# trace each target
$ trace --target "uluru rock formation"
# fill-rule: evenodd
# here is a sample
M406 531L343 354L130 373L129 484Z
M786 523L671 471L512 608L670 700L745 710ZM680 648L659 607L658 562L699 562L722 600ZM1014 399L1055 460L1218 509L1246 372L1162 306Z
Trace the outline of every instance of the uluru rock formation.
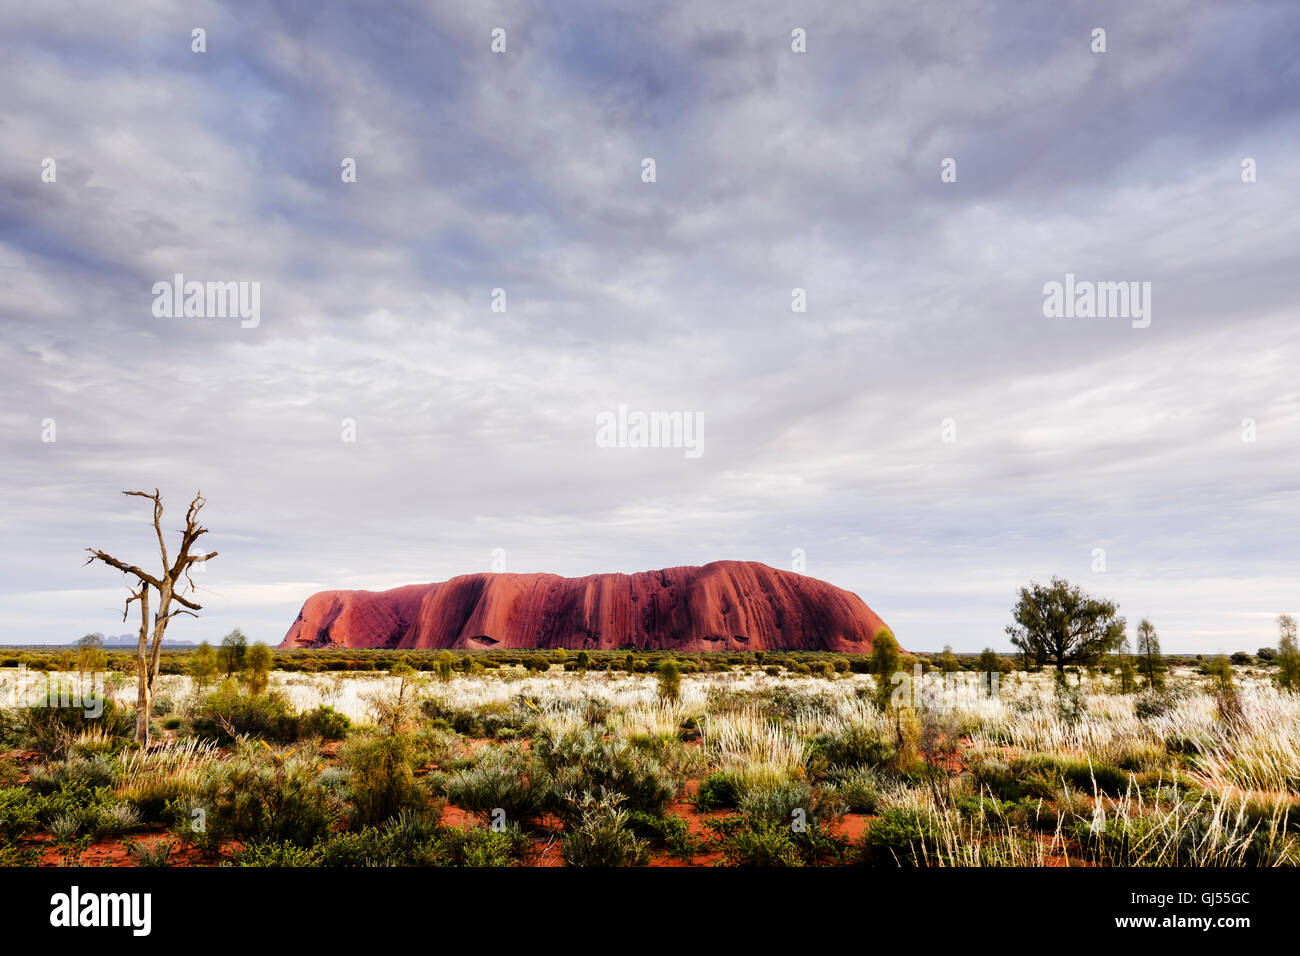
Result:
M857 595L803 574L779 570L757 562L719 561L700 567L680 567L630 574L598 574L572 579L550 574L475 573L438 583L411 585L381 592L337 590L320 592L308 598L280 647L413 648L485 649L490 648L644 649L689 651L730 650L805 650L867 653L875 636L887 626Z

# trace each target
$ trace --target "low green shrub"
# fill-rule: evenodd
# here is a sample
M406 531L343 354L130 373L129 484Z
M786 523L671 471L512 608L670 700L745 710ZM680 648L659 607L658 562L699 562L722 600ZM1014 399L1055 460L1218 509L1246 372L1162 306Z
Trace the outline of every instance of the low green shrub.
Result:
M405 811L420 813L429 808L429 793L416 782L413 764L413 746L410 738L403 734L381 734L355 743L342 754L343 763L351 772L351 788L352 810L348 818L353 829L378 825Z
M345 740L351 726L351 720L344 714L340 713L330 706L321 705L313 710L302 714L299 721L299 734L304 737L318 737L324 740Z
M880 804L883 787L879 776L876 771L867 766L832 768L828 775L829 784L828 791L849 812L870 814L876 812Z
M678 785L676 778L651 755L622 738L606 739L598 730L587 728L560 736L542 734L534 738L534 753L554 782L552 807L563 819L577 820L584 812L581 807L583 797L589 795L595 797L606 792L620 795L624 809L661 815L676 796Z
M264 746L260 753L253 745L241 744L236 754L213 768L189 801L170 804L177 823L176 835L210 851L231 838L246 842L290 843L307 848L330 831L339 815L339 807L328 791L319 784L315 761L295 754L279 754ZM191 807L203 810L203 827L197 830L180 814Z
M223 746L232 746L238 737L249 737L284 744L295 742L299 735L299 719L284 696L272 690L256 695L243 693L233 680L227 680L217 690L205 697L195 706L190 715L195 736L214 740Z
M542 814L551 801L552 782L544 765L515 743L484 750L472 767L455 771L443 778L443 792L449 802L489 819L493 818L497 810L504 811L505 822L526 826Z
M719 809L733 809L737 807L740 799L741 786L738 779L734 774L716 770L700 781L694 800L696 808L701 811L709 811Z
M894 742L880 738L870 727L858 724L851 725L839 733L825 733L814 736L809 747L808 762L813 763L819 760L826 765L848 767L868 766L875 768L889 767L893 762L895 754Z
M229 864L238 867L305 867L320 866L321 852L316 846L305 848L290 842L261 842L251 844L235 854Z
M627 825L634 835L647 841L653 846L663 848L671 855L679 859L688 860L703 849L701 842L691 834L686 820L676 816L657 816L641 811L630 811L628 815Z
M54 761L32 768L28 785L37 792L45 795L67 786L91 788L112 786L117 778L117 767L113 762L101 755L91 757L71 756L59 761Z
M622 796L605 791L598 797L590 793L584 794L578 804L580 814L577 824L566 832L563 843L563 855L567 865L605 867L644 865L648 859L646 843L637 837L628 824L628 813L620 807Z
M127 736L133 732L132 720L113 700L94 693L87 694L77 706L61 705L57 692L51 692L47 699L19 709L16 735L31 748L48 757L58 756L66 753L80 736L88 733L111 737Z
M936 858L940 844L939 834L931 816L923 811L911 808L886 808L879 819L875 820L863 836L863 859L868 865L914 867L930 865Z
M39 817L40 799L33 791L25 787L8 787L0 790L0 841L6 842L26 836L37 829L40 823Z

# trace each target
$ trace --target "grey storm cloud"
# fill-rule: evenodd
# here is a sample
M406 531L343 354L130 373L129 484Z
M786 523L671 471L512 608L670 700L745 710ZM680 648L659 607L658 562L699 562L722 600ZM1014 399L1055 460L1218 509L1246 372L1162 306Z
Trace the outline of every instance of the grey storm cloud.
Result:
M809 573L860 593L912 648L1000 646L1017 586L1061 573L1155 621L1167 649L1251 650L1271 641L1276 613L1297 610L1300 416L1297 327L1300 9L1289 3L954 3L818 3L381 4L154 2L130 10L53 1L4 10L0 124L0 530L0 640L61 641L117 628L125 588L105 567L81 567L86 546L149 560L148 516L119 490L160 487L174 517L200 487L217 559L198 579L205 615L176 625L176 637L215 639L237 625L260 640L279 641L307 594L325 587L385 587L485 569L501 547L509 570L628 571L736 557L785 566L803 548ZM703 414L705 454L596 446L595 418L618 405ZM1044 317L1043 285L1065 277L1152 283L1152 323ZM260 283L261 321L154 317L151 288L173 277ZM940 162L956 159L957 182L940 182ZM1107 30L1107 52L1089 49L1094 27ZM641 182L642 158L655 158L657 182ZM193 28L206 29L207 52L190 51ZM340 180L343 158L357 160L357 182ZM792 29L807 31L807 53L791 51ZM791 312L793 288L806 289L807 312ZM1258 182L1241 181L1245 157L1257 161ZM495 27L506 29L507 52L490 50ZM41 181L44 159L57 161L57 182ZM357 442L341 441L342 420L355 421Z

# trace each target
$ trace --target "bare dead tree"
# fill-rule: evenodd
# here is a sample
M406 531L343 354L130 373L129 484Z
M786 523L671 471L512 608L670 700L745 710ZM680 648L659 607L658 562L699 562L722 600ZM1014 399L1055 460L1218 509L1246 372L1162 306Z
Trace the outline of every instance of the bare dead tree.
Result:
M139 587L133 586L125 604L123 620L127 619L131 604L138 601L140 605L140 625L137 651L138 689L135 741L145 746L149 741L149 720L152 706L154 681L157 675L164 632L171 619L181 614L195 616L202 606L186 597L195 588L189 572L192 565L217 557L217 552L190 555L191 548L207 530L199 524L199 513L207 501L197 492L188 508L179 552L174 563L170 564L161 524L163 508L159 491L152 492L128 491L125 495L142 497L153 501L153 524L161 556L162 573L156 576L94 548L87 548L91 555L86 565L98 560L136 578ZM156 592L157 602L153 617L152 642L150 646L150 588Z

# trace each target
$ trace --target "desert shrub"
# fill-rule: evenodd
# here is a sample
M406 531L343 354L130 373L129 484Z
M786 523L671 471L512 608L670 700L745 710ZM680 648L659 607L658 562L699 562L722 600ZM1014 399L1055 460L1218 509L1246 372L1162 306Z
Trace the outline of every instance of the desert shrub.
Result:
M1210 661L1203 663L1200 669L1201 673L1211 677L1216 688L1221 691L1228 690L1233 684L1234 671L1231 663L1226 655L1221 654Z
M37 847L22 847L0 842L0 868L9 867L33 867L39 864L40 852Z
M100 807L88 823L92 828L97 836L117 837L129 832L140 824L140 813L128 803L116 803Z
M403 812L383 827L366 827L355 833L335 834L319 845L322 865L356 867L430 865L436 855L437 823L432 819Z
M354 828L380 824L405 810L419 812L428 807L428 793L415 781L411 738L404 734L382 734L354 744L343 754L343 762L352 772L351 789L353 808L349 821Z
M215 691L201 700L191 713L191 722L197 737L214 740L223 746L231 746L237 737L251 737L274 743L291 743L298 738L299 722L288 701L283 695L273 691L255 695L241 693L235 682L227 680Z
M1149 689L1135 696L1134 703L1134 712L1137 717L1144 720L1149 720L1163 716L1169 712L1176 706L1177 700L1176 696L1168 691L1153 689Z
M70 843L77 837L81 830L83 822L82 818L79 814L67 813L61 813L53 818L49 824L50 835L54 842L61 845Z
M129 839L122 841L131 859L140 867L166 867L170 865L170 856L174 846L174 841L159 838L148 841L134 841Z
M892 807L884 810L880 818L874 822L863 836L863 859L869 866L925 866L932 862L940 845L940 834L931 815L923 810L910 807Z
M40 822L38 813L41 802L34 792L24 787L9 787L0 790L0 839L8 841L23 837L38 828Z
M1108 866L1159 865L1182 866L1207 866L1211 865L1262 866L1295 865L1297 845L1294 837L1281 833L1273 826L1255 824L1233 817L1225 818L1206 807L1203 811L1171 819L1162 814L1109 817L1104 827L1093 825L1089 819L1077 818L1067 826L1066 833L1080 848L1082 855L1091 862Z
M555 782L555 810L568 820L582 814L580 804L584 795L595 796L603 792L620 795L625 809L661 814L676 796L677 784L675 779L659 762L624 739L606 739L598 732L588 728L560 736L543 734L534 739L534 751Z
M628 826L628 813L621 808L622 796L605 791L599 797L586 792L577 803L580 815L576 825L567 831L563 843L563 853L566 864L570 866L594 866L603 867L643 865L648 858L645 842L638 838Z
M241 743L238 752L229 759L215 766L197 789L193 805L205 813L205 828L196 834L184 825L189 821L178 819L177 835L213 850L228 838L249 842L289 842L306 847L329 832L338 815L338 808L331 795L318 783L314 759L273 752L263 744L260 753L251 744Z
M717 770L700 781L694 802L698 810L704 811L736 808L739 802L741 789L739 780L734 774Z
M358 832L337 834L318 845L320 865L330 867L406 866L507 866L521 859L531 848L530 840L516 827L507 827L499 831L487 828L469 828L439 827L431 819L402 814L384 827L368 827Z
M60 786L58 790L42 795L30 791L38 817L42 825L49 827L58 816L73 816L80 821L92 818L100 806L112 801L113 797L112 791L107 788L89 788L76 782L69 782Z
M722 845L723 857L728 866L779 867L800 867L804 863L789 826L765 821L756 821L750 825L736 828L727 836Z
M325 740L342 740L346 737L351 726L350 718L327 705L321 705L313 710L302 714L299 721L299 734L304 737L318 737Z
M274 843L270 842L252 843L235 854L231 861L231 865L239 867L304 867L319 866L321 857L320 850L316 847L306 848L287 842Z
M1101 759L1049 754L1035 754L1016 761L1014 765L1018 770L1027 771L1026 792L1031 792L1028 781L1037 778L1055 785L1066 785L1087 793L1098 792L1114 796L1123 795L1130 787L1130 774L1116 766Z
M882 793L882 784L879 776L871 767L860 766L858 767L833 767L828 774L830 794L842 804L847 811L858 813L875 813L880 804Z
M433 866L500 867L512 865L520 861L531 849L531 842L518 827L510 826L500 830L485 828L444 828L437 843Z
M687 860L691 859L701 848L700 842L690 834L687 822L682 818L675 816L657 816L640 811L630 811L628 815L627 826L634 834L655 846L664 848L670 855Z
M65 786L91 788L112 786L118 776L114 764L105 757L97 755L93 757L72 756L61 760L34 767L30 775L29 784L37 793L46 794L59 790Z
M812 739L809 752L809 761L820 760L827 764L848 767L868 766L873 767L886 767L893 762L895 751L893 742L883 739L868 726L861 724L852 724L837 733L822 733Z
M68 751L77 739L87 732L115 737L131 733L133 729L129 715L124 714L112 699L89 693L79 706L59 706L57 694L51 693L46 700L19 709L17 735L30 747L45 756L58 756ZM88 712L99 716L87 716Z
M487 737L496 739L513 738L520 735L527 721L521 697L509 703L490 703L474 710L455 707L435 696L421 700L420 709L426 719L433 721L442 721L451 729L460 734L471 737Z
M1192 733L1175 733L1165 738L1164 745L1167 751L1172 754L1199 754L1211 751L1217 747L1217 743L1211 734L1204 732L1196 732Z
M1064 725L1071 726L1077 724L1085 718L1087 711L1087 703L1082 689L1078 683L1070 683L1064 675L1058 672L1055 687L1055 706L1057 717Z
M769 822L789 827L794 820L798 819L810 826L816 825L823 808L821 802L815 799L812 789L805 781L793 780L751 787L741 797L739 809L752 820Z
M144 821L152 823L170 821L173 815L167 808L172 804L196 794L197 784L193 779L183 775L149 775L132 783L122 794L126 802L133 807Z
M537 818L546 809L553 785L545 767L517 744L508 744L485 750L472 767L455 771L446 776L442 789L448 801L466 810L490 818L497 809L503 810L508 822L526 825Z
M1030 769L1022 760L1013 765L998 759L982 758L971 762L970 769L973 786L977 794L987 794L995 799L1014 801L1026 796L1049 797L1054 791L1055 787L1044 772Z
M680 691L682 670L678 663L672 660L665 660L658 667L656 671L659 697L663 700L675 701L680 698Z
M1228 725L1239 724L1244 720L1244 710L1240 694L1230 678L1226 682L1222 682L1217 685L1214 695L1216 714L1220 722Z

